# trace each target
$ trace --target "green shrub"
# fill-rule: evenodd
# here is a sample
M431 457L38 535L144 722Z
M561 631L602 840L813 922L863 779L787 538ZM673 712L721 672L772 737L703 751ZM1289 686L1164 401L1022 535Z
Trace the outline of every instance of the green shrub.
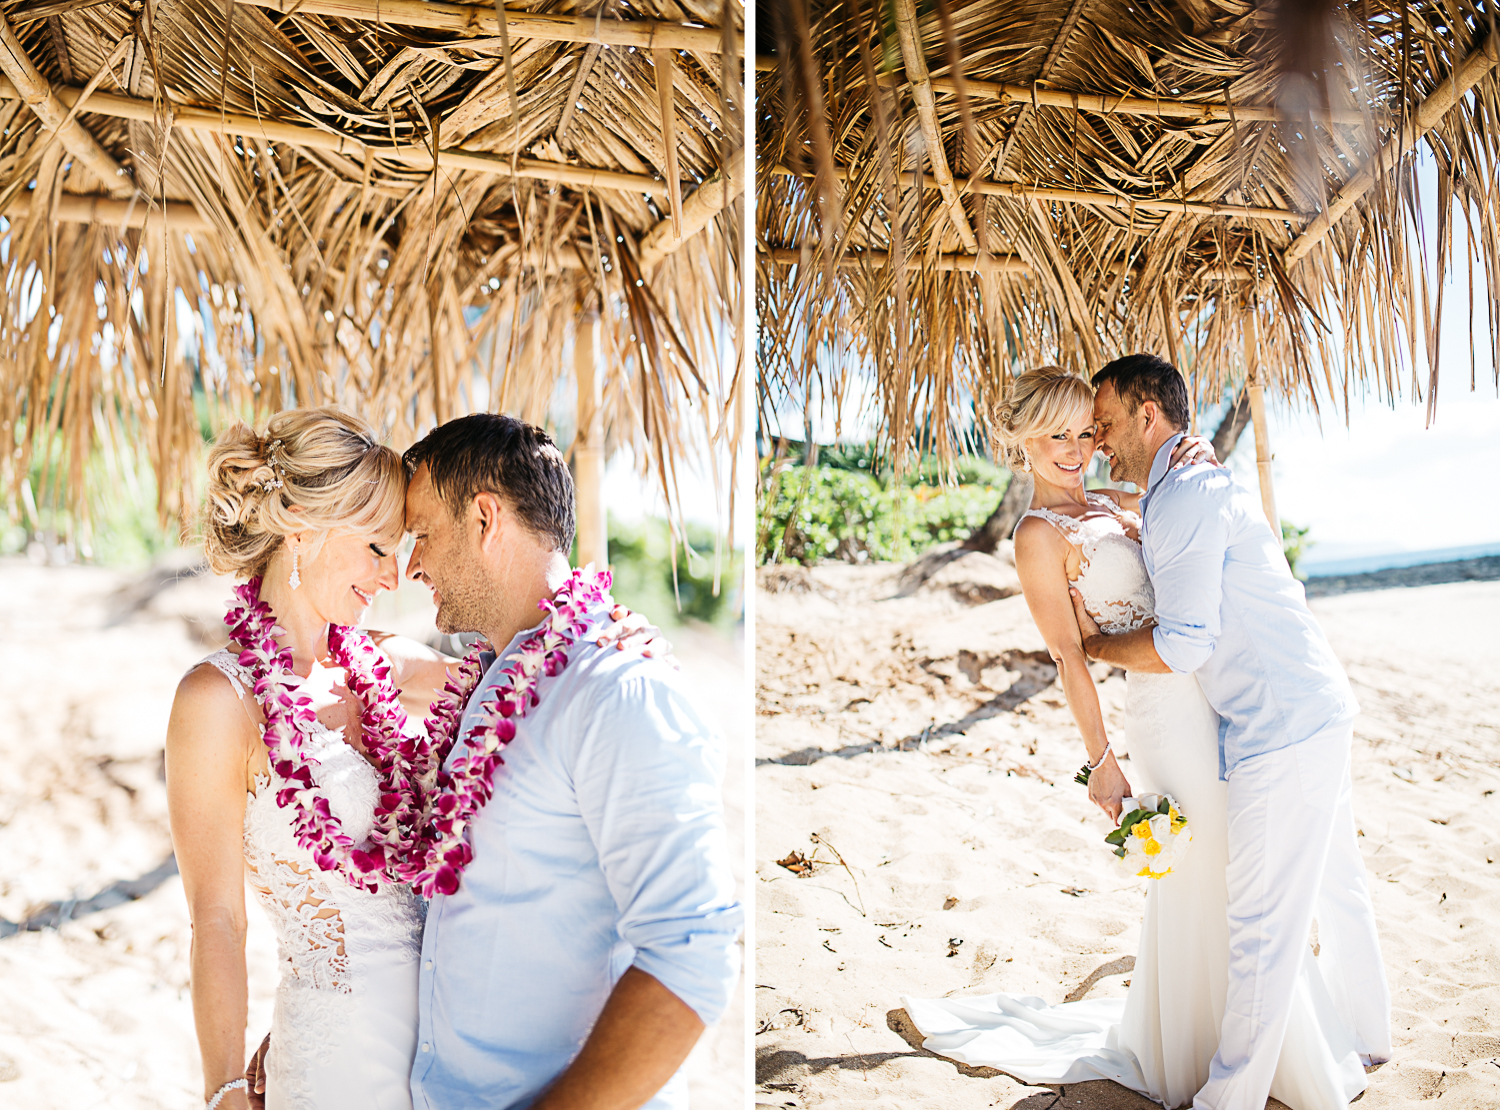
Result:
M656 625L669 629L688 620L700 621L725 632L741 618L743 609L742 580L743 556L740 550L726 551L721 561L719 594L713 592L713 533L707 526L688 525L688 544L676 544L676 589L674 593L671 533L666 521L651 517L635 524L609 519L609 558L614 578L613 596L620 602L650 618Z
M769 465L763 470L759 518L758 562L796 561L809 565L828 558L851 562L908 560L935 543L963 540L984 523L1003 495L1003 485L971 485L946 488L900 485L891 490L869 475L837 466L818 466L811 470L794 464L773 477Z
M1305 575L1299 574L1297 569L1299 560L1316 543L1306 538L1310 528L1297 526L1283 519L1280 523L1283 551L1293 575L1300 579L1305 579Z

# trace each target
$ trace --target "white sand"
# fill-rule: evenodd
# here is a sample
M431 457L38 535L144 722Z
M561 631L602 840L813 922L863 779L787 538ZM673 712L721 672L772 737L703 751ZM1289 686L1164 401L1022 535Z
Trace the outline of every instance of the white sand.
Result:
M895 599L897 568L828 566L811 572L812 593L758 591L756 752L757 1102L772 1106L1001 1107L1019 1110L1147 1108L1155 1105L1109 1082L1032 1089L989 1069L966 1068L924 1052L901 1007L900 997L1013 991L1053 1000L1123 995L1137 942L1144 880L1121 881L1106 867L1105 820L1073 780L1083 747L1040 651L1043 647L1020 596L968 607L947 588ZM1314 604L1363 704L1353 749L1356 804L1394 999L1395 1059L1371 1072L1361 1108L1402 1107L1441 1096L1446 1108L1500 1107L1500 948L1493 923L1500 905L1500 670L1492 644L1500 619L1500 582L1350 594ZM1098 668L1100 696L1118 745L1125 681ZM795 850L816 860L813 875L802 878L778 863ZM1009 570L994 560L973 577L999 582Z
M173 691L182 672L221 642L218 629L229 587L223 580L195 579L151 591L152 578L93 568L37 568L19 560L0 560L0 861L0 918L16 923L53 902L90 899L112 884L149 874L170 856L161 750ZM180 881L174 875L145 896L48 929L0 937L0 1107L38 1109L109 1106L115 1110L201 1107L201 1076L188 991L189 926ZM742 649L713 634L688 630L672 636L705 713L725 731L730 751L725 796L737 880L742 884L745 800L744 723L747 698ZM738 999L724 1021L701 1041L689 1065L695 1107L738 1108L744 1100L743 1005ZM268 1028L275 981L274 939L261 909L250 907L251 1008L247 1041L255 1045ZM384 626L421 636L432 624L427 592L408 583L383 610Z

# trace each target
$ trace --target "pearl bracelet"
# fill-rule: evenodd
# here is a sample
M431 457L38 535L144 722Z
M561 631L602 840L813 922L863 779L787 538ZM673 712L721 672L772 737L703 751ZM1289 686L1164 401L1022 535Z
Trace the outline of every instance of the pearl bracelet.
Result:
M1110 743L1108 740L1097 762L1087 767L1088 771L1092 772L1098 769L1109 755L1111 748Z
M204 1110L215 1110L226 1094L235 1089L248 1088L247 1080L243 1077L229 1081L222 1085L208 1101Z

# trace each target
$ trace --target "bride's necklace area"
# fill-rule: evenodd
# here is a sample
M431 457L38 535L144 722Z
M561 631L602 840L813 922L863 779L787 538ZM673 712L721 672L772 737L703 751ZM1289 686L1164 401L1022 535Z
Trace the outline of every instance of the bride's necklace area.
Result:
M254 675L254 691L266 718L264 737L272 770L288 784L276 793L277 806L294 810L294 836L322 870L337 872L355 887L375 892L382 880L411 883L426 897L454 893L473 852L462 836L466 824L490 799L502 749L516 736L516 721L540 703L539 680L560 674L569 662L569 651L586 630L589 609L609 602L610 573L574 570L552 598L538 602L548 618L507 659L492 695L478 709L478 720L450 769L443 768L458 736L468 702L483 675L484 642L474 644L433 704L421 735L407 735L407 718L390 677L390 664L363 632L346 626L328 626L329 659L345 671L347 688L360 702L363 743L380 779L369 851L359 848L346 833L312 777L307 735L317 723L316 710L292 667L292 651L276 642L285 633L259 595L259 577L235 589L239 604L225 613L231 639L241 647L237 661Z

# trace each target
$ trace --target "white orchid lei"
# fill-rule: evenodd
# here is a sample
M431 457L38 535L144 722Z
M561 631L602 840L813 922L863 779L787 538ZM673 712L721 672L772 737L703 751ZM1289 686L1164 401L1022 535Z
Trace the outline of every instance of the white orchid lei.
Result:
M254 690L266 717L264 737L273 771L288 784L276 793L277 806L294 809L294 836L322 870L339 872L353 886L374 891L382 880L411 883L425 896L454 893L473 852L463 837L464 826L489 801L502 749L516 736L516 721L539 703L539 678L557 676L569 662L568 652L586 630L588 609L610 603L611 574L586 569L574 571L553 596L538 603L548 617L509 657L494 691L479 709L478 720L450 769L443 768L454 746L468 702L483 675L483 642L474 645L433 703L422 734L411 735L385 659L366 635L354 628L330 625L328 636L330 658L346 672L348 689L360 700L364 746L375 762L380 784L369 850L362 849L345 833L312 776L306 737L317 716L292 667L292 653L275 641L282 630L259 595L259 577L234 590L240 602L225 614L232 641L240 645L239 662L254 674Z
M1171 873L1192 840L1192 834L1186 818L1171 795L1148 794L1123 800L1125 809L1118 827L1105 837L1121 867L1131 875L1159 879Z

